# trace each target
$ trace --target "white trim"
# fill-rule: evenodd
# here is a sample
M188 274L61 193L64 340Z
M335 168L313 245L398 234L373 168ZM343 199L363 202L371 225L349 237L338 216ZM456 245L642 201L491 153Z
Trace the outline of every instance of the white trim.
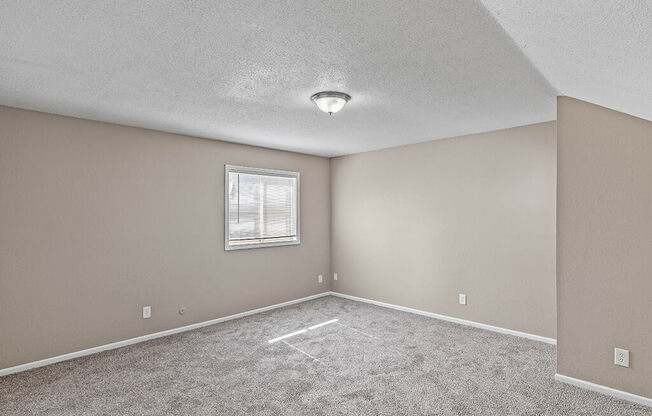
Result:
M104 351L118 348L162 337L192 330L244 317L303 302L330 295L330 291L321 293L289 301L231 315L224 317L167 330L112 343L86 349L57 356L23 364L3 369L0 369L0 377L3 376L76 358Z
M554 345L556 345L556 339L541 336L504 328L448 316L397 305L387 303L335 292L330 292L331 295L356 301L372 304L379 306L416 314L459 324L478 328L491 331L525 338Z
M564 383L569 384L584 389L607 395L619 399L635 403L646 406L652 407L652 398L648 398L601 385L555 373L555 380Z
M300 207L301 203L300 194L300 172L269 169L226 164L224 171L224 243L225 251L229 251L270 247L300 245ZM238 244L230 245L229 242L229 173L237 173L292 178L296 179L296 239L284 241L253 242L246 244Z

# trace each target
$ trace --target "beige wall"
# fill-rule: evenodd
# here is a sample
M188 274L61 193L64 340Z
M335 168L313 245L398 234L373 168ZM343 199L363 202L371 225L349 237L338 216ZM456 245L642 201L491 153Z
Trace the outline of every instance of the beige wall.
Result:
M621 113L570 98L560 97L558 101L558 249L558 373L652 398L652 123ZM630 349L631 369L614 366L614 347Z
M329 275L330 247L329 159L232 144L9 108L0 106L0 364L2 368L290 300L328 290L328 282L317 284L317 274ZM225 252L223 238L223 175L225 163L301 171L301 246L294 246ZM152 305L153 317L148 320L141 319L141 306ZM182 305L189 309L183 317L176 312Z
M555 266L556 127L554 121L541 124L331 159L332 238L332 270L339 273L339 280L331 283L331 290L553 338L556 333ZM468 306L458 306L458 293L467 293Z

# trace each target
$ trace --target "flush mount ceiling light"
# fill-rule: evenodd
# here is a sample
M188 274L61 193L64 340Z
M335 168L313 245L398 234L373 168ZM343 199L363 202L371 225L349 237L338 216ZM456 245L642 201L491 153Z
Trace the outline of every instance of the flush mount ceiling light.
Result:
M320 110L331 115L341 110L344 106L351 98L351 96L345 93L332 91L322 91L324 92L319 92L311 96L311 100L315 103Z

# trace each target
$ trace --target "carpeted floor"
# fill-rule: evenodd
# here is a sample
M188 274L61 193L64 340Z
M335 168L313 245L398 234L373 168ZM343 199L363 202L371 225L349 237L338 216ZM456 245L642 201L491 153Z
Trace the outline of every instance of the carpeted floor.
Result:
M555 347L549 345L329 296L293 306L180 334L0 378L0 415L378 415L652 415L652 409L632 404L555 382ZM338 321L272 343L268 340L334 319Z

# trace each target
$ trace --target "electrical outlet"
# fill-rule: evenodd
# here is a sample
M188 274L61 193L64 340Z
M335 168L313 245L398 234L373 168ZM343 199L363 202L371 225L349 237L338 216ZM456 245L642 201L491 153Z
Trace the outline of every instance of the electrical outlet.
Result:
M624 367L629 367L629 351L624 349L616 348L615 347L614 356L614 361L615 365L621 366Z
M338 274L336 273L334 273L333 278L336 282L338 279Z
M462 305L466 305L467 303L466 295L464 294L459 294L459 304Z
M151 318L151 306L144 306L142 309L142 317L143 319L147 319Z
M320 274L318 277L318 282L321 283L323 282L323 276Z

